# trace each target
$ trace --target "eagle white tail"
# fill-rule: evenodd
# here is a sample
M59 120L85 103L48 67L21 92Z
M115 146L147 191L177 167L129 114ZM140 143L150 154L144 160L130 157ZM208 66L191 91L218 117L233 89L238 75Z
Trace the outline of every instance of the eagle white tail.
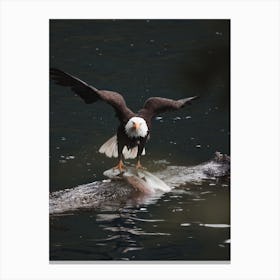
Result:
M104 153L107 157L113 157L117 158L118 156L118 150L117 135L115 135L108 140L100 147L99 151L100 153ZM127 146L125 146L122 152L125 159L133 159L137 157L138 148L137 146L131 149L128 149ZM142 154L143 155L145 155L145 149L144 147Z
M117 136L115 135L107 141L100 147L99 152L101 153L105 153L106 156L111 158L112 157L118 157L117 137Z

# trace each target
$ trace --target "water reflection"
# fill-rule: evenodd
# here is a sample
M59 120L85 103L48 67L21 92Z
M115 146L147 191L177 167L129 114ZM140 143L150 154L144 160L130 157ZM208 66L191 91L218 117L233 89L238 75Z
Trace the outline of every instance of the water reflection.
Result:
M65 251L60 251L58 244L62 244L71 251L72 246L66 240L73 234L72 230L75 229L77 235L83 237L79 239L79 246L90 247L93 253L79 253L75 249L68 257L75 255L75 259L92 259L98 251L99 259L123 259L135 260L160 259L164 257L180 260L186 259L193 260L212 259L211 250L217 250L216 259L229 259L229 226L228 222L229 212L220 212L224 204L228 203L228 189L219 186L209 187L209 182L204 182L201 188L189 185L165 194L155 204L126 205L113 208L100 206L93 211L84 212L70 216L66 216L62 219L55 216L51 219L52 228L56 233L52 254L53 259L60 259L60 256L65 255ZM84 217L88 222L82 221L77 231L76 216ZM206 199L198 202L192 198L203 195ZM71 227L56 228L57 224L65 223ZM174 251L180 245L179 254ZM104 248L106 256L100 254ZM183 207L178 207L179 203Z

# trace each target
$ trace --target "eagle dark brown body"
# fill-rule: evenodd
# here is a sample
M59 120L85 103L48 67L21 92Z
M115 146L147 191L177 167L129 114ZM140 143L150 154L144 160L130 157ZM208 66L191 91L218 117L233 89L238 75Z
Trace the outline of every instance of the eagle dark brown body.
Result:
M118 157L119 161L116 167L121 171L124 169L123 158L137 158L137 168L142 167L140 163L140 158L142 154L145 154L145 144L150 137L151 125L152 119L157 115L169 111L178 110L198 97L197 96L176 100L159 97L152 97L146 100L143 107L137 114L128 108L122 95L116 92L105 90L99 90L76 77L58 69L52 68L50 70L50 77L59 85L70 87L73 91L83 99L86 104L90 104L100 100L104 101L113 107L120 122L116 135L111 138L100 147L99 151L109 157Z

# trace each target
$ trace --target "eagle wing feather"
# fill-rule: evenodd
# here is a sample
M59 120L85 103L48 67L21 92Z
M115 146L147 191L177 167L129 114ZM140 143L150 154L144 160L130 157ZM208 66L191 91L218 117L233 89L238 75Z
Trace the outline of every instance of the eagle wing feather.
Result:
M187 104L190 104L192 100L199 98L197 97L199 96L194 96L192 97L176 100L166 98L158 97L152 97L146 100L146 101L142 110L143 112L147 114L152 118L159 114L161 114L165 112L177 110L183 107Z
M122 95L116 92L105 90L100 90L90 85L78 78L65 72L55 68L50 68L50 77L59 85L66 86L70 87L73 91L83 99L86 104L90 104L95 102L101 100L107 103L112 106L115 110L116 114L120 121L126 121L131 117L135 115L127 106L125 101Z

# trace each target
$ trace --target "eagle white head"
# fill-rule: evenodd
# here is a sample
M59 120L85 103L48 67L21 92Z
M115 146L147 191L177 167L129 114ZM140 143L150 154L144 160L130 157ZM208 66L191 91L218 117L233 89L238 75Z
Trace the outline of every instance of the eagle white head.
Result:
M131 117L125 126L125 131L129 138L137 137L146 137L148 133L148 127L146 122L143 118L139 117Z

